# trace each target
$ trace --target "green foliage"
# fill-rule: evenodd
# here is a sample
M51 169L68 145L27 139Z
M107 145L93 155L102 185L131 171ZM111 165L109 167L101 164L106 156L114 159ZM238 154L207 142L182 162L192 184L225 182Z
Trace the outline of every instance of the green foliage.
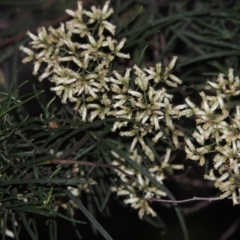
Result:
M151 200L160 200L165 197L170 199L178 217L185 239L189 238L183 214L170 190L165 186L165 179L173 179L176 175L176 170L181 170L186 163L185 158L194 160L205 166L206 171L205 178L214 181L216 186L222 193L221 198L231 196L234 204L238 204L239 168L239 108L236 103L239 92L239 79L233 75L233 68L238 76L240 49L238 45L239 39L239 5L237 1L230 3L183 1L112 1L113 12L108 3L102 3L103 8L92 7L89 11L83 9L79 2L77 11L66 10L72 18L64 18L64 23L48 28L43 25L37 32L33 27L35 18L52 19L62 14L64 10L72 8L72 1L57 1L53 8L46 7L43 2L43 9L37 12L38 1L33 4L26 0L21 2L21 6L27 6L34 17L30 22L24 21L0 35L0 41L5 41L8 37L30 29L30 47L26 47L26 40L16 42L10 49L0 48L0 65L5 70L9 64L8 59L12 58L13 67L10 76L6 70L5 79L10 79L12 74L16 72L19 46L28 55L23 62L34 61L34 75L40 73L40 80L47 78L55 85L50 87L62 100L63 106L53 98L45 107L38 96L42 91L27 94L19 97L18 91L0 79L7 91L0 94L0 190L1 232L4 240L7 234L18 239L23 225L32 239L39 239L36 216L43 215L48 219L49 235L51 239L57 239L57 227L58 217L71 221L76 228L85 221L75 220L75 214L79 209L91 224L105 239L113 239L97 221L96 211L106 215L111 211L108 203L114 191L117 201L138 210L139 217L165 232L165 226ZM36 97L44 112L38 117L30 117L25 113L23 104ZM15 10L8 10L1 18L10 15ZM15 1L9 1L8 5L18 6ZM181 160L177 158L179 152L184 155ZM189 126L189 119L197 122ZM206 82L207 76L211 76L211 81ZM171 74L175 65L175 75Z
M82 222L74 220L72 218L65 216L56 211L56 201L64 198L64 190L61 186L75 186L78 184L96 184L93 181L65 176L59 171L59 167L55 168L43 165L49 160L56 157L56 149L52 148L54 139L56 142L56 136L60 140L59 132L67 134L73 127L69 125L58 130L50 128L49 123L54 116L53 113L48 112L49 118L47 119L43 117L37 118L29 118L24 115L24 111L18 108L27 101L41 93L29 94L18 99L14 97L16 90L11 90L8 94L1 92L0 97L1 115L0 146L1 164L0 169L1 183L0 181L1 195L0 199L1 205L1 229L7 229L6 226L11 222L10 226L16 238L19 234L20 229L20 225L15 225L19 217L30 235L34 239L38 239L38 231L33 217L29 223L29 217L33 214L39 214L51 218L61 217L80 223ZM6 231L2 231L3 237ZM45 139L50 140L45 143ZM20 111L21 115L18 115Z

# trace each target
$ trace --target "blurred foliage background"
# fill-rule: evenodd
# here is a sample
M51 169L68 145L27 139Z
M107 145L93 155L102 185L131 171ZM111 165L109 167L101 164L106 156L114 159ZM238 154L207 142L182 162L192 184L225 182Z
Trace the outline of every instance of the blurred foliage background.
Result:
M77 123L72 122L73 112L67 107L60 108L60 101L56 99L48 106L48 102L53 98L53 94L49 91L50 86L48 82L39 83L32 74L32 64L22 65L21 61L23 54L19 52L19 46L28 42L26 35L27 29L35 34L38 27L56 26L68 19L64 9L76 9L76 0L0 0L0 90L8 95L1 94L1 123L0 140L1 181L9 180L12 171L16 171L16 166L9 164L10 159L22 159L24 169L18 176L27 172L37 179L39 174L47 174L36 169L28 172L33 165L41 161L55 158L57 152L65 149L70 150L86 136L88 129L93 126L82 126L81 130L75 131ZM117 38L128 38L124 50L130 53L132 57L127 66L120 63L116 68L123 69L136 63L141 66L151 66L160 60L166 67L173 55L179 57L174 73L185 83L178 89L174 101L183 102L185 97L190 96L194 101L199 102L198 92L204 87L205 82L209 79L217 76L219 72L226 73L229 67L234 68L235 75L239 75L240 37L240 4L239 0L216 1L176 0L172 1L162 0L115 0L110 3L115 10L111 21L117 25ZM93 188L91 196L83 196L83 201L89 212L94 215L108 233L115 239L164 239L183 239L180 224L171 205L154 203L161 217L165 221L165 225L160 225L161 221L150 224L150 219L145 219L148 223L138 220L137 213L115 201L115 197L102 198L101 192L108 194L101 189ZM38 239L49 238L48 227L59 234L49 239L77 239L76 226L84 239L103 239L100 235L96 233L95 223L86 225L69 222L62 217L63 212L57 215L52 205L44 214L33 207L46 200L40 193L42 184L34 194L32 208L19 205L14 195L17 185L16 181L11 183L14 187L9 194L8 189L1 185L0 191L6 191L10 198L4 200L5 204L13 204L1 209L1 228L9 223L8 214L14 209L23 220L26 229L22 228L19 239L32 239L36 234L31 235L30 230L39 227ZM185 217L190 239L233 240L239 236L239 206L233 207L231 201L226 200L217 203L201 202L195 202L183 205L182 213ZM166 180L166 185L173 193L176 199L185 199L194 196L213 196L217 193L212 184L205 182L202 177L205 170L186 160L186 173ZM91 155L90 146L96 143L89 137L82 146L85 152L77 151L74 156L72 152L68 155L77 158L85 154ZM103 5L105 1L91 0L83 0L83 6L88 7L95 5ZM76 216L78 220L90 222L81 209ZM95 205L98 201L106 207L102 213ZM185 156L181 153L176 153L175 157L181 161ZM52 184L43 190L51 192ZM15 97L22 100L21 104L14 101ZM51 124L56 122L61 124L55 128ZM18 91L13 91L26 81ZM186 132L191 124L186 122ZM56 172L58 179L64 176ZM54 227L58 222L58 230ZM52 148L54 153L49 153Z

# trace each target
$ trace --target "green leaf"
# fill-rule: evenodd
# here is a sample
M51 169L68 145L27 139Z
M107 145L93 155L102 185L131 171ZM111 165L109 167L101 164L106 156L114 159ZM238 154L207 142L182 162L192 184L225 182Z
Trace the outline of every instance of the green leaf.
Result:
M58 233L57 228L57 220L52 218L48 219L49 232L50 236L50 240L57 240L58 235L56 234Z
M0 92L0 102L1 106L0 111L0 118L7 114L8 113L12 110L16 108L17 108L30 100L34 98L38 95L42 93L44 91L39 91L33 94L34 93L27 94L21 98L24 100L15 99L14 95L17 90L13 90L12 86L9 93ZM6 97L1 99L1 95ZM24 84L27 82L24 82L19 88Z
M66 185L70 185L87 184L96 184L96 182L92 180L71 179L70 179L11 179L13 180L8 180L0 182L0 186L18 185L27 184L41 184Z
M177 67L183 67L183 66L191 64L197 62L202 61L208 59L219 57L228 56L238 56L240 55L240 51L232 51L234 50L230 51L229 50L225 51L218 51L213 53L205 54L204 55L193 58L190 59L179 64L177 64Z
M126 22L128 23L126 23L122 26L118 27L117 31L117 35L118 34L124 29L132 22L143 12L143 6L140 6L134 14L132 14L132 17Z
M38 240L37 236L36 236L30 226L30 225L27 220L25 216L25 213L24 213L20 211L18 211L18 215L19 214L24 225L26 229L30 236L31 236L32 240Z
M4 212L4 215L2 220L0 224L1 228L2 238L2 240L5 240L6 235L6 231L7 227L6 228L7 224L7 219L9 210L7 208Z
M90 213L83 205L81 201L72 194L69 190L65 190L65 192L69 198L70 199L73 201L82 212L92 223L98 230L106 240L113 240L111 236L107 233L99 223Z
M19 240L18 236L19 234L17 231L16 226L15 222L16 224L15 212L12 212L11 216L12 224L13 232L16 239L17 240Z

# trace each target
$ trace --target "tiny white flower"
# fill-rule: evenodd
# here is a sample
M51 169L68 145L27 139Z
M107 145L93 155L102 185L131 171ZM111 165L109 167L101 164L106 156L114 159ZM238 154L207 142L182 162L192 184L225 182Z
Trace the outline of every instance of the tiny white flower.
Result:
M176 56L175 55L169 64L168 69L170 71L174 68L176 61L178 57Z

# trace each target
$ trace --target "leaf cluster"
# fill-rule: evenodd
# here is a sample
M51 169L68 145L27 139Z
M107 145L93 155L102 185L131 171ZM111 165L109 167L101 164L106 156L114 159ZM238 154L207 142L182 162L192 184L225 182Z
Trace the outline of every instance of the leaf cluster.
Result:
M24 103L40 94L41 92L32 93L20 98L15 97L17 90L12 89L8 94L0 92L0 156L1 160L0 165L0 191L1 233L4 239L7 234L18 239L23 225L32 239L39 239L39 231L37 227L36 215L41 215L48 218L49 232L51 239L57 239L57 217L63 218L71 221L74 223L85 223L82 221L74 220L70 209L74 206L66 205L70 196L73 194L67 189L75 186L84 186L83 189L96 183L87 176L83 178L74 173L72 165L59 165L51 164L52 159L72 157L76 159L83 156L87 156L92 149L97 146L87 133L87 129L93 128L93 125L84 125L79 121L72 122L69 118L70 114L65 110L51 112L45 107L45 114L37 118L28 118L21 107ZM102 171L95 171L94 175L102 181ZM86 171L84 166L78 169L80 173L92 170L88 168ZM66 208L66 214L59 213L58 208ZM86 209L84 213L87 217L91 215ZM65 121L60 121L61 117Z

